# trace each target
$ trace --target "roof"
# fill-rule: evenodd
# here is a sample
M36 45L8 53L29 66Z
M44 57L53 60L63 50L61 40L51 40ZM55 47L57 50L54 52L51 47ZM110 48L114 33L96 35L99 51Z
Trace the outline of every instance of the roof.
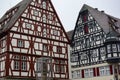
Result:
M70 30L72 31L68 31L67 34L69 38L70 41L72 39L72 37L74 30Z
M79 14L80 16L80 13L86 10L90 11L89 12L94 18L101 27L106 34L108 34L108 36L111 34L115 36L120 36L120 31L119 33L114 30L112 29L114 28L110 27L109 20L110 22L109 17L115 19L117 21L117 25L119 26L117 26L120 30L120 19L117 18L107 14L103 11L99 11L97 8L93 8L85 4L84 4L82 8L83 9L81 9ZM75 29L71 31L67 32L68 36L70 40L73 38L73 34L75 33L76 26ZM78 17L77 21L78 21L79 20L79 15ZM77 26L77 22L76 23Z
M7 31L11 29L11 28L16 22L22 14L32 2L34 0L22 0L22 1L12 8L8 10L4 16L0 19L0 35L2 35L7 32L9 32ZM67 36L68 43L69 41L69 39L64 29L62 23L61 25L61 21L60 21L58 16L55 10L53 4L52 6L51 0L47 0L50 2L51 6L53 9L54 13L58 19L59 24L60 22L61 28L62 30L63 28L63 33L64 31L66 38ZM9 15L6 14L13 12L12 11L13 9L17 9L15 13L11 15L9 16L11 16L9 21L5 22L5 18L6 20ZM3 22L7 23L6 24L1 26L2 21Z
M85 11L83 10L88 10L90 13L98 23L103 29L105 33L108 33L110 28L109 20L109 16L110 17L116 20L119 28L120 28L120 19L114 17L107 14L103 11L99 11L97 8L93 8L85 4L84 5L82 8L80 12Z
M24 0L22 1L12 8L8 10L4 16L0 19L0 22L4 21L7 17L7 15L6 14L10 12L11 12L11 10L15 9L13 8L18 8L17 12L13 15L12 16L9 22L5 25L1 27L3 29L0 29L0 33L5 32L12 26L13 26L13 25L16 21L21 15L23 12L31 2L33 0ZM21 5L22 5L22 6L21 7Z

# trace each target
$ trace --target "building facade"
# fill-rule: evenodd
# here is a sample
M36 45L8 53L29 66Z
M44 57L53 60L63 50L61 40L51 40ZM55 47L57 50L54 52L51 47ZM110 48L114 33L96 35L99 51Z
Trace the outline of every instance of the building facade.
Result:
M65 31L53 6L51 2L51 0L22 0L22 1L12 8L6 12L4 16L0 19L0 79L3 80L8 80L6 79L15 80L32 80L36 79L36 70L37 72L39 68L36 68L37 65L36 62L40 57L51 58L51 63L47 63L50 64L52 63L52 76L48 76L53 78L51 79L54 80L59 80L63 79L64 80L69 79L68 66L68 54L69 40Z
M72 80L119 80L120 78L120 36L120 19L114 17L107 14L103 11L99 11L97 8L93 8L85 4L82 8L79 14L73 34L71 40L71 49L70 53L71 69L71 76Z

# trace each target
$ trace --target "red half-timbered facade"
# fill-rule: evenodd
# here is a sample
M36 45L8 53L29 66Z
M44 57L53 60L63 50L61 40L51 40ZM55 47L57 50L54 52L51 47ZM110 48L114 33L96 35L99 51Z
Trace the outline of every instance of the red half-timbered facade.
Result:
M37 69L36 68L36 62L37 58L44 57L51 57L52 59L52 68L53 72L52 76L54 80L63 79L67 79L69 78L68 67L68 52L69 40L63 27L53 6L51 2L51 0L23 0L23 1L19 3L14 7L7 11L4 16L0 19L0 78L3 79L13 79L11 80L18 79L16 80L20 79L24 80L29 79L35 79L36 76L35 73Z

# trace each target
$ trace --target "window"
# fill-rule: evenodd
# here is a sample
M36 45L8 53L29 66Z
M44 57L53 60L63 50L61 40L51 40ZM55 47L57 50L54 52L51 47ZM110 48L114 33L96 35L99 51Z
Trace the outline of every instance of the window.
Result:
M46 23L47 21L46 15L44 13L43 15L43 22Z
M77 62L78 60L78 55L71 55L71 62Z
M22 40L18 40L18 44L17 42L18 47L24 47L24 41Z
M60 70L61 68L61 73L65 73L66 72L65 69L65 61L61 60L60 63L61 67Z
M111 45L107 45L107 49L108 53L111 53Z
M90 69L86 69L84 70L84 74L86 78L89 77L93 77L93 69L92 68Z
M90 45L90 43L89 38L86 38L86 47L89 47Z
M81 70L74 70L76 71L72 71L72 77L73 79L77 79L81 78Z
M100 76L110 75L110 70L109 66L101 66L103 67L99 67Z
M62 53L62 47L58 46L57 47L57 53Z
M3 48L5 47L6 41L4 37L3 39L1 39L0 43L0 47Z
M45 27L43 30L43 37L47 37L47 29Z
M79 70L76 71L77 77L78 78L82 77L81 76L81 71Z
M25 27L29 29L33 26L29 23L25 23Z
M56 73L60 73L60 71L59 60L54 60L56 61L55 64L55 71Z
M57 30L53 30L53 35L57 36L58 35L58 31Z
M77 78L77 72L76 71L72 71L72 77L73 79Z
M45 8L46 10L46 2L44 0L42 4L44 10Z
M15 56L14 57L14 70L19 70L26 71L27 69L27 58L25 56L21 56L17 55ZM20 65L21 65L21 66L20 67Z
M43 51L47 52L48 50L48 45L47 44L43 44Z
M21 56L21 69L23 70L27 70L27 58L25 56Z
M48 17L49 20L53 20L53 18L52 14L49 14Z
M40 13L36 10L33 10L33 14L34 16L38 16L39 14Z
M116 44L112 44L112 48L113 52L117 52L117 49Z

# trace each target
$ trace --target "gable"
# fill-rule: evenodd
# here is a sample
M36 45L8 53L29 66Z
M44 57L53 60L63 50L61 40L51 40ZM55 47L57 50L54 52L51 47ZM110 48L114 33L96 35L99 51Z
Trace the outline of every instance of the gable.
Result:
M50 0L23 0L20 4L19 2L19 7L17 11L7 24L5 25L4 30L1 31L6 31L10 29L12 30L10 31L14 31L27 34L33 35L41 37L55 39L55 40L59 40L67 42L69 42L69 40L65 31L63 27L55 10Z

